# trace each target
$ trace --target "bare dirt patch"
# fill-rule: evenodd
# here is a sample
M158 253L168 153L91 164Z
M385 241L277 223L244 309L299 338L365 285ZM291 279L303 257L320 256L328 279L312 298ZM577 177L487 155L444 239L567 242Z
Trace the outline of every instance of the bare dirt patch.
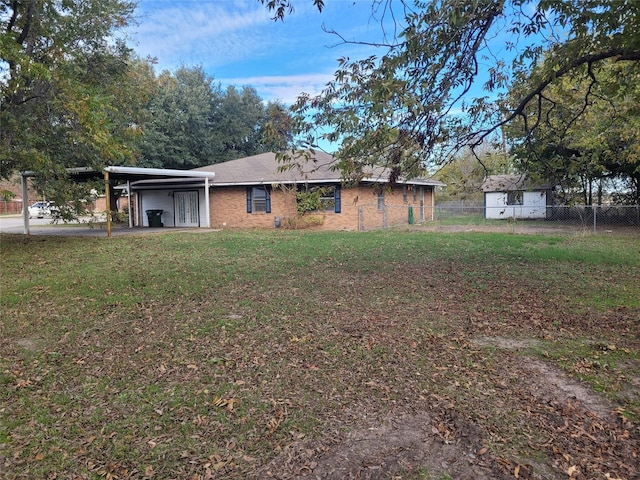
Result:
M439 479L444 474L457 479L476 479L480 480L498 478L500 473L491 467L486 450L482 450L481 437L473 425L468 425L456 440L443 440L437 427L429 415L423 413L389 419L381 424L352 431L339 440L330 445L302 442L289 446L277 458L254 474L254 478L271 478L280 479L305 478L330 480L407 478L403 475L423 473Z
M529 386L533 394L539 396L544 400L564 404L568 404L572 402L578 402L589 412L596 414L602 419L613 420L613 414L614 408L612 404L591 389L570 378L558 369L541 361L534 359L527 359L522 367L531 373Z
M539 344L539 341L532 339L517 339L502 337L495 337L479 336L471 340L474 344L487 347L490 346L494 346L501 349L515 350L532 347Z
M532 394L546 402L562 404L577 403L581 404L584 409L597 415L603 419L612 420L615 407L610 402L590 388L573 379L556 367L531 357L523 357L519 367L526 373L522 378L522 385L527 387ZM498 348L512 350L530 347L540 343L532 339L513 339L501 337L479 337L471 341L482 346L494 346Z
M39 350L39 348L36 341L26 338L22 338L24 339L18 339L16 342L17 345L22 348L26 350L31 352L35 352Z

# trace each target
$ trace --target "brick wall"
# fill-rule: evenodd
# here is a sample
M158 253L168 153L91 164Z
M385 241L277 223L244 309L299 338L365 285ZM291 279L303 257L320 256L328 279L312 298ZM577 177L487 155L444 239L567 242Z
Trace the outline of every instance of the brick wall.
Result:
M301 219L297 218L296 201L294 192L276 188L271 191L271 213L246 213L246 187L215 187L210 190L210 219L212 228L274 228L274 221L277 216L283 226L295 226L299 228L309 228L327 230L359 230L359 207L366 205L367 212L370 212L369 223L365 228L377 228L383 225L384 215L389 225L407 223L407 208L397 209L389 208L386 213L377 209L377 193L371 186L360 186L352 188L341 188L341 213L327 212L312 213ZM397 206L418 205L413 200L412 192L408 192L407 201L404 202L402 186L397 186L385 192L385 204ZM431 206L431 189L425 187L424 201L426 206ZM416 222L418 212L416 207Z
M413 194L413 190L407 189L406 196L402 186L397 186L390 191L386 190L384 193L384 208L378 208L377 194L371 199L360 206L359 213L359 226L361 230L376 229L408 224L408 217L409 205L413 208L414 221L417 223L423 221L429 221L433 219L433 210L432 206L433 198L433 187L413 187L417 188L415 198ZM424 209L420 208L421 200L423 203Z
M8 201L0 200L0 214L20 214L22 211L23 204L22 200L12 200Z

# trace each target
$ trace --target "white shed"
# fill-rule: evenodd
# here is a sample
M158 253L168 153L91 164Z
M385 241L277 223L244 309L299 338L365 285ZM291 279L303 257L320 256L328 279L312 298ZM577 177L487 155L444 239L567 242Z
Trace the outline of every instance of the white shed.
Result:
M547 214L547 206L551 205L551 188L546 185L533 185L525 174L508 174L506 175L490 175L485 178L482 187L484 194L485 218L490 219L507 219L511 218L522 219L545 219Z

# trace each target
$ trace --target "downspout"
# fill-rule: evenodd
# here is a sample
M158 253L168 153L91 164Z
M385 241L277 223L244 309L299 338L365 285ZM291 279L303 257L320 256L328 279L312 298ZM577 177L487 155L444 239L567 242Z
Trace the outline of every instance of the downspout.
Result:
M431 221L434 221L435 217L435 188L437 187L433 186L432 185L431 192Z
M210 228L210 203L209 184L208 177L205 177L205 186L204 190L205 196L205 226L206 228Z
M130 181L127 181L127 189L128 201L127 203L128 207L129 227L131 230L133 227L132 209L131 198L131 186Z
M109 172L105 170L104 172L105 184L105 193L106 207L107 233L107 237L110 238L111 236L111 222L110 199L110 193L109 176Z
M23 215L24 235L30 235L29 220L28 202L27 181L25 175L21 173L21 178L22 196L23 200L22 204L23 208Z

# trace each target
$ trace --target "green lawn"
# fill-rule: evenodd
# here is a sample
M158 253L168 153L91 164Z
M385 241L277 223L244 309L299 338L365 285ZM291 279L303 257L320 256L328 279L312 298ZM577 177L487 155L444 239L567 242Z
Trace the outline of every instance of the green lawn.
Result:
M384 418L427 412L434 422L431 431L445 442L460 443L461 429L452 427L451 418L480 432L478 442L490 467L510 479L521 465L534 465L541 478L563 478L572 466L588 478L632 478L640 473L631 452L640 448L640 239L636 236L547 236L496 234L447 234L395 231L358 233L274 231L222 232L97 238L0 236L1 263L0 346L0 476L7 478L250 478L295 444L331 445L334 438ZM581 382L614 411L611 418L596 420L574 400L542 402L536 395L529 363L550 365L577 383ZM376 478L449 478L446 471L425 474L433 468L409 467ZM521 348L502 348L505 339L522 342Z

